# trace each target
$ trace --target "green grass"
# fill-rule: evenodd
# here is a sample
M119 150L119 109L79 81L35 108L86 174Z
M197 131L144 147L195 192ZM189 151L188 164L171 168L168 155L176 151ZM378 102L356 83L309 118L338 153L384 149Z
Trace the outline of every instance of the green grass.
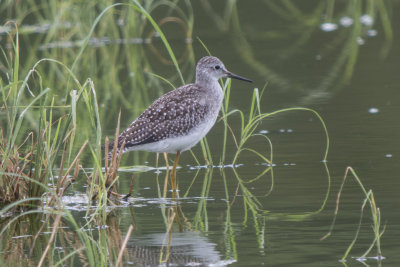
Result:
M102 160L104 156L100 147L103 142L102 123L107 123L104 115L114 111L101 112L98 102L100 98L105 103L118 100L110 95L110 91L96 89L96 83L113 89L112 96L119 95L121 99L126 99L121 87L114 87L120 81L116 71L104 71L103 80L97 82L88 78L91 71L103 71L98 68L122 68L121 62L131 68L136 68L134 82L143 83L144 75L151 72L148 65L144 72L138 69L145 57L137 57L135 62L122 60L119 51L112 53L120 46L110 47L106 54L114 57L105 56L103 62L93 61L97 52L89 44L94 36L115 32L115 23L107 23L119 16L127 20L137 19L129 24L137 28L121 34L141 33L145 30L138 21L141 13L160 35L183 83L183 77L171 48L160 28L147 11L155 8L159 5L143 7L137 2L131 4L119 4L109 5L94 18L90 28L83 26L78 33L73 34L70 38L80 38L82 42L75 56L71 57L72 49L66 49L64 54L58 49L44 51L44 57L36 61L33 51L24 51L23 64L20 64L20 39L30 32L19 33L18 28L9 28L9 41L12 45L12 53L2 48L2 61L7 68L6 76L1 81L2 110L5 114L0 126L0 155L1 159L0 171L1 199L4 206L0 212L3 217L11 212L17 215L12 218L3 220L2 230L3 246L8 246L7 241L15 235L21 235L13 225L25 223L27 216L36 216L24 233L28 233L35 228L36 236L27 244L18 244L23 248L29 244L32 248L31 254L36 252L37 266L64 264L83 260L91 266L106 266L121 262L124 244L108 236L121 237L121 232L117 235L101 230L94 236L92 229L99 225L106 225L110 216L105 210L118 182L118 174L119 159L113 160L103 173ZM87 222L81 226L63 204L62 197L71 184L77 180L78 176L85 168L82 164L94 166L90 180L88 195L97 200L95 211L87 210ZM80 28L83 20L73 18L85 13L72 12L69 19L63 11L79 8L70 2L58 8L52 1L45 16L52 17L56 20L77 21L72 30ZM56 243L68 241L61 226L67 226L76 232L76 241L81 247L76 250L71 250L62 256L56 251ZM142 108L142 98L148 98L147 91L135 93L134 102L122 101L122 105L134 106L137 114ZM45 34L46 44L53 39L60 40L59 24L55 23ZM140 54L140 47L132 45L128 54ZM44 231L52 228L50 236L43 239L37 237ZM13 259L7 256L1 259L6 265ZM149 76L151 82L158 83L158 78ZM33 264L31 259L25 258L27 265ZM37 16L38 21L43 19L38 11ZM170 8L178 9L171 1ZM120 108L116 105L109 103L116 110ZM190 27L186 33L190 36ZM87 30L87 34L82 35Z
M103 163L104 153L100 150L106 139L104 135L118 135L120 120L108 114L118 114L121 109L133 112L121 115L124 121L134 120L150 101L163 93L161 87L174 88L174 83L185 84L182 68L193 69L194 57L192 47L188 44L185 64L178 65L179 59L162 30L163 24L150 15L162 7L167 9L166 21L183 24L185 38L191 38L194 18L189 0L184 3L185 11L174 1L133 1L128 3L72 1L61 2L49 1L46 6L36 6L35 1L27 1L25 5L14 6L10 1L0 7L0 12L12 14L17 18L16 23L5 23L9 29L7 40L12 49L2 48L0 89L1 94L0 155L0 199L2 203L1 216L1 251L19 251L25 265L71 265L84 263L90 266L104 266L117 265L124 260L123 253L133 225L124 239L120 229L117 212L106 212L110 202L120 199L118 184L119 178L118 167L128 161L116 157ZM242 177L234 167L232 176L237 183L236 192L229 191L226 170L221 168L226 200L224 230L225 257L231 259L239 259L231 210L236 205L243 209L241 225L246 226L252 221L259 247L263 247L267 218L286 218L301 220L317 214L324 209L330 190L330 175L326 163L327 191L318 209L297 214L275 214L263 208L261 198L267 198L274 188L273 158L273 140L257 133L261 123L273 116L295 112L308 112L318 118L325 135L326 145L322 160L327 161L330 142L327 128L322 118L315 110L299 107L266 112L260 107L264 90L253 89L248 110L230 110L231 81L222 84L225 95L221 120L224 125L219 165L237 164L245 153L249 153L260 162L265 163L265 169L255 177ZM162 208L167 241L159 262L168 261L169 245L174 223L178 218L179 229L209 231L207 199L213 184L214 169L210 168L201 176L199 171L192 180L202 179L201 198L192 221L187 220L179 206ZM240 27L236 5L231 1L223 18L218 19L218 27L228 28L230 22L236 35L241 37L233 44L239 46L244 61L264 75L271 77L271 81L285 87L288 82L255 59L254 54ZM279 4L268 2L277 13L281 14L302 22L306 33L291 49L298 48L319 24L322 12L328 9L329 19L334 19L333 1L327 6L323 3L317 5L313 17L306 16L289 1ZM360 34L361 28L355 27L332 69L333 74L322 81L319 89L324 90L341 76L345 82L351 78L359 50L354 45L354 38ZM85 219L78 223L76 218L64 205L62 198L73 183L80 179L87 179L89 201ZM362 210L369 205L373 219L374 241L363 256L367 255L374 246L381 255L381 215L371 191L366 190L352 168L346 171L345 180L349 171L359 183L365 195ZM106 36L113 40L145 39L157 32L161 44L151 44L152 48L162 52L150 55L146 45L93 45L96 39ZM165 78L155 74L151 64L150 56L169 60L174 67L173 76ZM385 4L373 1L368 10L371 14L380 13L388 41L393 38ZM201 155L192 154L197 164L213 165L212 149L205 138L201 143ZM21 26L32 19L42 26L52 21L44 34L32 39L33 27ZM249 187L260 182L266 187L264 196L253 196ZM15 261L15 255L1 255L0 264L5 265ZM133 161L136 165L144 161L147 154L135 153ZM249 144L256 138L265 145L256 149ZM33 234L32 238L9 242L13 237ZM232 129L229 123L233 120L240 120L240 129ZM357 239L358 229L355 238L346 251L343 260L348 256ZM41 44L54 44L56 48L39 50ZM73 40L71 47L60 48L68 40ZM235 146L234 154L226 153L230 145ZM159 190L159 197L166 197L165 188ZM22 49L29 41L35 49ZM191 186L184 192L183 197L190 196ZM105 125L113 127L111 133L104 130ZM61 244L66 253L59 253L57 249ZM362 11L357 3L355 17ZM105 229L99 227L105 225L115 226ZM117 21L123 23L126 27L119 27ZM91 200L95 201L95 209L91 205ZM69 26L62 22L70 22Z
M381 248L381 237L385 231L385 227L381 225L381 212L375 200L373 192L371 189L367 190L364 185L362 181L352 167L347 167L343 179L343 181L337 195L336 206L331 226L328 233L320 239L322 240L332 235L332 234L339 211L339 206L342 193L346 181L348 177L352 177L356 181L360 188L365 198L362 202L361 206L360 215L360 219L355 234L354 238L345 251L342 257L341 261L345 262L349 256L350 253L356 243L363 221L364 209L369 206L372 222L371 226L374 238L369 246L362 255L355 257L358 259L363 260L370 254L372 249L375 248L377 260L380 261L384 259Z

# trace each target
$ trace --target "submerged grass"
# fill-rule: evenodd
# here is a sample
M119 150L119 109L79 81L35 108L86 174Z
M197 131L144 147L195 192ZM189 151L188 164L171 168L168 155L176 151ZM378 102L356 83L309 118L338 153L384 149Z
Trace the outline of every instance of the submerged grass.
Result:
M283 109L267 113L263 113L261 109L261 101L263 89L261 93L256 87L253 92L248 118L246 119L243 111L236 109L228 112L227 106L224 107L223 118L225 122L225 133L227 133L229 125L227 121L228 117L236 113L239 114L241 121L240 135L237 139L233 133L231 134L236 145L236 149L232 161L232 167L237 164L239 157L245 152L249 152L259 159L266 167L264 171L252 179L242 179L235 168L233 170L238 181L238 185L241 189L244 196L244 200L249 209L257 212L268 213L268 211L264 210L257 198L253 196L247 188L253 183L265 179L270 175L271 181L271 185L264 195L265 198L272 192L274 183L273 166L273 148L271 140L265 135L257 133L257 130L263 121L278 114L285 114L289 112L298 112L303 111L310 112L317 117L321 124L325 137L326 145L322 159L322 162L325 164L327 160L330 144L328 131L325 123L321 116L314 110L307 108L299 107ZM250 140L257 137L264 141L265 147L266 148L262 149L259 141L256 149L247 146ZM329 196L330 186L330 176L328 170L327 174L328 178L328 189L320 208L315 213L323 210ZM226 94L229 98L230 93L230 84L226 84L225 89ZM226 147L225 142L222 150L225 151ZM228 98L224 104L230 103Z
M362 203L360 213L360 218L356 232L354 237L352 241L346 250L341 260L345 262L354 246L357 240L359 234L363 219L364 209L369 206L371 214L372 220L372 225L371 225L374 237L374 238L370 245L362 255L356 258L364 261L371 251L375 246L377 254L375 258L379 261L384 259L381 248L381 238L386 228L381 226L381 212L375 201L374 195L372 190L367 190L355 171L352 167L347 167L345 172L341 186L337 195L336 206L331 226L328 233L320 239L323 240L331 235L334 228L337 216L338 216L340 200L345 183L350 174L355 179L363 193L364 197L365 197Z

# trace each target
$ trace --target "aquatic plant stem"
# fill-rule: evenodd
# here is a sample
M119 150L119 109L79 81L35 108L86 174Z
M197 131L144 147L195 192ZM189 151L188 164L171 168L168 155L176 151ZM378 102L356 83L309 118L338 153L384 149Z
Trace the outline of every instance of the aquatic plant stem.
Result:
M51 234L50 239L47 246L46 245L45 251L44 251L42 256L38 264L38 267L41 267L48 252L52 243L53 243L54 239L58 229L58 226L60 222L62 217L62 213L59 213L57 216L53 225L53 229Z
M127 233L120 249L118 256L117 261L115 266L122 266L122 259L123 253L126 247L130 237L133 230L133 226L131 224L128 229Z

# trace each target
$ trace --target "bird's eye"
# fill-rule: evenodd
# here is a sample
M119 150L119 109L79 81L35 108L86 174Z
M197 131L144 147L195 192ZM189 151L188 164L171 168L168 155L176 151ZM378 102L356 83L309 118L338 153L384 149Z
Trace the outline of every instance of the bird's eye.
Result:
M220 69L220 67L221 66L217 65L215 67L216 70Z

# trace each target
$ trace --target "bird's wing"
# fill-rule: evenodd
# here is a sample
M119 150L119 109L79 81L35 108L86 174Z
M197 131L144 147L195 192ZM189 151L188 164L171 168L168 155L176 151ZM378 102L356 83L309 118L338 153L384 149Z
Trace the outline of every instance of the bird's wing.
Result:
M208 106L200 104L195 90L185 90L181 87L159 98L134 121L126 130L122 132L118 139L118 147L120 147L125 140L125 148L160 141L167 138L184 135L188 133L193 127L197 126L204 117L208 110ZM113 143L110 143L108 147L113 148Z

